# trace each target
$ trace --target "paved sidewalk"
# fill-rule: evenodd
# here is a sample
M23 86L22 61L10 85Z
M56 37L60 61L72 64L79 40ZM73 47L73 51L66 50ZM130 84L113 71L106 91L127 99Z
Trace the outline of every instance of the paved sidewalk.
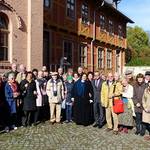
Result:
M39 125L35 127L19 128L15 131L11 131L10 133L0 134L0 150L150 150L150 142L148 142L144 141L143 137L138 136L134 135L134 131L130 131L129 134L125 134L115 135L114 136L112 132L106 132L104 126L102 129L94 128L91 126L86 127L80 126L75 125L74 123L72 124L60 124L50 125L48 121L44 124L39 124Z

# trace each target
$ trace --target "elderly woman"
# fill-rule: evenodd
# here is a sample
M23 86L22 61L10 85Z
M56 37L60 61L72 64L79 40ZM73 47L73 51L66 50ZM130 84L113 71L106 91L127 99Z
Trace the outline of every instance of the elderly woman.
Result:
M34 116L36 109L36 101L37 95L36 84L34 80L33 81L33 76L32 72L27 72L26 79L22 81L21 80L20 87L22 93L23 99L23 109L25 117L24 116L23 122L23 126L30 126L32 122L31 121L32 115L34 118Z
M19 88L17 82L15 80L15 75L13 74L9 74L8 76L8 80L5 86L5 94L6 100L8 104L10 116L10 121L9 125L10 125L12 129L16 130L17 129L16 124L16 100L19 95ZM8 129L9 131L9 127L7 127Z
M144 94L142 99L143 109L143 113L142 120L144 124L144 127L147 128L148 132L149 132L149 136L147 136L143 137L147 140L150 140L150 80L148 83L148 87L145 89Z
M124 113L120 114L119 115L119 123L120 127L119 129L120 133L122 130L124 133L128 133L128 127L132 127L133 125L133 121L134 107L132 99L133 97L133 86L128 83L127 79L123 79L122 81L123 89L122 95L122 99L124 103Z
M38 76L36 80L35 79L37 92L36 104L37 108L35 113L35 117L34 119L35 125L41 122L42 121L43 123L46 118L46 111L44 111L45 106L44 108L44 106L48 104L48 97L46 91L46 86L47 82L45 78L44 80L43 73L43 71L38 71Z

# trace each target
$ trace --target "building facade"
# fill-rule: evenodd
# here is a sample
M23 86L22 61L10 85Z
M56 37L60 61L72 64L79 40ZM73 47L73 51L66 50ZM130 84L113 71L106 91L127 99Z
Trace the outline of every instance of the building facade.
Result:
M133 23L134 22L120 12L110 4L101 0L36 0L36 2L31 0L13 0L0 0L0 35L1 39L0 52L0 64L9 63L16 61L18 64L23 63L27 65L27 69L38 68L45 64L49 69L53 70L57 69L61 61L65 56L67 59L67 66L72 67L76 69L79 66L83 66L88 71L100 70L105 72L110 71L122 73L125 62L125 50L127 49L126 34L126 26L128 22Z
M28 70L33 69L31 68L36 67L38 68L42 67L43 59L42 55L43 55L43 7L43 2L40 0L36 0L36 2L32 0L0 0L0 65L0 69L4 69L10 66L10 64L14 62L18 64L22 63L26 65Z

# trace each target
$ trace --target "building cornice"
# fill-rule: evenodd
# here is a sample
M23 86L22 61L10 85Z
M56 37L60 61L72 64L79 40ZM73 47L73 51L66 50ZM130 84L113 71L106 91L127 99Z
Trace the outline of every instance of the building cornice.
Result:
M21 29L19 30L23 29L23 25L22 20L18 13L17 12L13 7L14 6L12 6L4 0L0 0L0 5L1 5L7 8L9 11L14 12L15 15L17 20L18 25L18 29Z

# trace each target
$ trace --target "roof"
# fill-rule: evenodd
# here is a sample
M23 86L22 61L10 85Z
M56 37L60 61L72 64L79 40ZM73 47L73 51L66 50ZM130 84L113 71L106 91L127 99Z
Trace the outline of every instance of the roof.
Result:
M100 4L101 6L99 7L104 7L102 6L108 7L118 14L126 20L126 22L130 23L134 23L134 21L130 19L130 18L125 15L120 11L114 7L113 6L113 5L109 3L104 0L95 0L98 2L102 2Z

